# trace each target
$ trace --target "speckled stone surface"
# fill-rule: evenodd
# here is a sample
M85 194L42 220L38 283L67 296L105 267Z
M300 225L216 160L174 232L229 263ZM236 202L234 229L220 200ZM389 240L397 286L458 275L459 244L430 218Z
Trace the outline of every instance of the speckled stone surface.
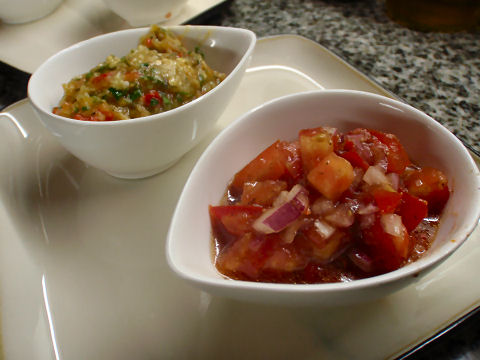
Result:
M435 118L480 154L480 32L447 34L417 32L403 27L390 20L386 14L383 1L375 0L323 0L271 0L267 1L249 0L235 0L230 3L228 9L223 11L221 25L242 27L252 29L259 37L280 34L297 34L314 40L339 55L358 69L410 104Z

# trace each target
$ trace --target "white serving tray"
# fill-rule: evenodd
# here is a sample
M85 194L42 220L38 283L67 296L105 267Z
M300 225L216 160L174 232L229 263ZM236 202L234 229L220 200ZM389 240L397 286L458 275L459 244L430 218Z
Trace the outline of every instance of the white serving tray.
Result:
M40 64L52 55L61 50L80 41L105 33L133 27L126 21L111 11L102 0L64 0L56 10L44 18L28 23L11 25L0 22L0 60L28 73L33 73ZM163 25L176 25L181 24L225 1L226 0L189 0L185 6L177 16L167 20L159 17L158 21Z
M249 69L238 90L212 135L163 174L140 181L118 180L86 165L63 150L38 122L28 101L24 100L8 108L0 120L0 313L3 357L7 359L116 359L378 359L393 358L406 352L480 305L478 278L480 271L480 232L478 228L457 252L435 270L404 290L375 302L340 308L292 308L250 304L214 297L190 287L169 270L165 257L165 239L172 213L189 172L202 152L218 131L251 108L278 96L311 89L347 88L391 95L324 48L313 42L297 36L277 36L259 40Z

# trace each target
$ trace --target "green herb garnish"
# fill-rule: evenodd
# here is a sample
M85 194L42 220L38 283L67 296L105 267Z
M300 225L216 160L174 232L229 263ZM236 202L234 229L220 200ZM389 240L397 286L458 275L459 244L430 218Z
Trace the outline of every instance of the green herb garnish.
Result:
M121 90L116 89L112 87L110 88L109 89L110 93L114 96L116 100L118 100L122 97L124 96L124 92Z
M129 94L129 98L133 101L134 101L142 96L142 91L139 89L137 88L135 89Z

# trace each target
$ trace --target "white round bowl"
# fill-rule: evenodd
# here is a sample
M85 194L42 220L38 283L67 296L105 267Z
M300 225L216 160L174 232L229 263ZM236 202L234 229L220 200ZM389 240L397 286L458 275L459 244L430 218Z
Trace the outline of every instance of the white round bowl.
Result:
M14 1L8 0L0 0L0 20L9 24L21 24L37 20L46 16L54 11L64 0L18 0Z
M125 178L140 178L150 176L166 169L202 140L212 129L237 88L249 62L256 40L255 34L248 30L235 28L204 26L175 26L167 28L182 37L187 47L192 49L200 43L207 62L213 69L226 73L227 77L213 90L189 103L175 109L162 113L140 118L107 122L94 122L71 119L52 114L53 107L57 106L63 94L62 84L79 75L85 73L112 54L121 57L137 46L140 37L148 32L148 28L133 29L106 34L81 42L61 51L47 60L31 76L28 86L28 96L41 121L46 127L68 151L91 166L101 169L114 176Z
M466 149L456 137L432 118L406 104L384 97L368 93L344 90L310 92L291 95L272 101L247 113L219 134L203 154L192 171L181 195L172 219L167 239L167 252L168 263L175 273L197 287L213 294L247 301L295 305L304 304L339 305L370 300L384 296L413 282L440 263L456 250L467 238L477 224L480 214L480 177L478 169ZM322 284L279 284L250 282L227 279L216 270L212 257L212 240L208 206L218 204L232 176L265 148L277 139L294 140L300 129L316 127L323 125L336 127L343 132L359 127L373 128L396 134L415 163L432 166L442 170L448 177L451 195L442 215L436 238L426 255L417 261L390 273L351 282Z

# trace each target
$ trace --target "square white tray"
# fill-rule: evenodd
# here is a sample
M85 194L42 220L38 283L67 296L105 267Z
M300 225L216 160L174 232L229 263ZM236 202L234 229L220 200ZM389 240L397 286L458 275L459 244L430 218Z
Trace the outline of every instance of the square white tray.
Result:
M116 179L86 165L63 150L38 122L28 101L24 100L8 108L0 119L0 312L3 356L7 359L235 359L378 359L393 358L407 351L480 305L478 278L480 271L480 234L478 228L458 251L434 271L407 288L379 301L344 308L293 308L256 305L214 297L191 288L169 270L164 255L165 237L176 202L189 173L198 157L217 133L244 112L268 100L286 94L313 89L348 88L393 96L317 43L296 36L278 36L259 40L250 67L233 99L212 135L164 173L142 181L127 181Z

